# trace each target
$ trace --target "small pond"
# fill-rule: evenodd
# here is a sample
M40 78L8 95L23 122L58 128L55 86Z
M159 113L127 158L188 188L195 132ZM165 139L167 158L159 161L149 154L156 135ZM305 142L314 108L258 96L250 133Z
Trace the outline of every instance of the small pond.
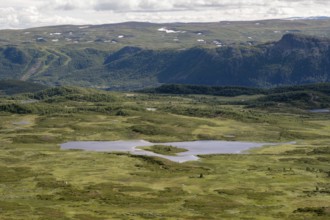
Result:
M16 125L28 125L31 123L29 121L23 120L21 121L14 122L11 124Z
M112 152L125 152L137 155L157 156L158 157L165 158L172 161L181 163L183 162L197 160L199 159L197 155L224 154L238 154L248 150L252 148L259 147L266 145L274 145L276 144L266 143L245 142L231 141L215 141L211 140L207 141L195 141L179 142L157 143L152 143L147 141L141 140L132 140L130 141L80 141L68 142L61 145L61 149L77 149L89 151ZM139 147L156 145L160 145L175 146L175 147L187 149L188 151L179 153L175 156L169 156L158 154L152 152L139 149Z
M329 113L330 111L329 109L313 109L308 111L311 113Z

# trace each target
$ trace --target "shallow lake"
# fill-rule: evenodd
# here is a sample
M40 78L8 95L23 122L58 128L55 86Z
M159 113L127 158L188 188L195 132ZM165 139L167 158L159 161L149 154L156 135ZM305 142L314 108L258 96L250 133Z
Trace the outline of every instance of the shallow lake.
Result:
M330 111L329 109L313 109L308 111L311 113L329 113Z
M157 143L152 143L147 141L141 140L133 140L129 141L80 141L68 142L61 145L61 149L79 149L89 151L112 152L125 152L130 153L136 155L142 155L162 157L175 162L180 162L180 163L188 161L198 160L200 158L196 155L223 154L238 154L243 152L252 148L259 147L266 145L273 145L275 144L267 143L244 142L232 141L215 141L211 140L207 141L197 141L179 142ZM149 146L156 145L161 145L173 146L186 149L189 151L179 153L175 156L169 156L158 154L140 149L137 147Z
M28 121L23 120L21 121L13 122L13 125L28 125L31 123Z

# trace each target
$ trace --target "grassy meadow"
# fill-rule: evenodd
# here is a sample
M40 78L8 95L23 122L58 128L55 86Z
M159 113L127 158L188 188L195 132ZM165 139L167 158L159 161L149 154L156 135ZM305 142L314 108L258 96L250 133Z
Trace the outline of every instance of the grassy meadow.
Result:
M0 219L8 220L29 219L74 219L78 220L125 219L297 219L330 219L330 114L311 114L305 110L284 105L280 112L272 108L248 107L244 103L258 99L261 95L232 97L193 95L165 95L130 93L97 92L93 90L75 90L57 91L0 98ZM200 140L220 140L266 142L280 143L276 146L269 146L253 149L248 153L235 155L203 155L199 161L177 163L155 157L137 156L124 153L90 152L75 150L60 150L60 144L68 141L127 140L140 139L156 142Z

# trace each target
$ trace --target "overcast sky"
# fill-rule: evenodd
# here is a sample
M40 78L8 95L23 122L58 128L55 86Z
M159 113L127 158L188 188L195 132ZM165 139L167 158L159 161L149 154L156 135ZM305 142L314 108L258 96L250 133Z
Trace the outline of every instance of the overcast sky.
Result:
M0 0L0 29L9 28L23 28L39 26L65 24L91 24L114 23L128 21L172 22L193 22L231 20L251 20L277 18L320 16L330 16L330 0Z

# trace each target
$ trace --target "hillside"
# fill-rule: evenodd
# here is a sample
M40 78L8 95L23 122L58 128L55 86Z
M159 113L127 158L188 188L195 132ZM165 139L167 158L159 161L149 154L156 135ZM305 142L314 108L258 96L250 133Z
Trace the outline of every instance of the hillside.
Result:
M330 27L330 19L311 20L307 19L293 19L291 20L276 20L199 23L176 23L162 24L131 22L116 24L81 26L66 25L62 26L44 27L21 30L0 30L0 79L10 79L26 81L52 86L63 85L70 85L118 90L132 90L157 86L165 83L194 84L220 86L235 86L268 87L329 81L329 55L330 35L327 31Z
M47 88L46 86L39 84L28 82L21 81L17 80L0 80L0 95L12 95L22 93L35 92L43 90Z
M177 55L182 59L177 59L169 65L158 75L161 82L172 83L204 84L205 85L225 85L248 86L269 87L281 85L289 85L320 82L324 82L329 80L329 74L328 70L329 64L329 47L330 43L329 39L325 39L293 34L286 34L281 40L277 42L250 47L229 47L219 48L215 50L204 50L197 48L183 52Z
M139 93L173 95L206 95L227 97L248 96L255 96L255 98L248 100L244 99L240 100L233 98L233 101L230 101L230 104L247 105L250 107L263 107L261 108L269 107L273 108L279 106L285 110L284 106L305 109L326 108L330 108L330 83L322 83L318 84L311 84L295 86L288 86L272 88L267 89L246 87L222 86L209 86L187 85L163 85L159 87L140 90ZM224 105L229 103L223 102Z
M56 50L68 47L77 48L94 48L109 51L114 51L126 46L132 46L155 50L160 49L181 49L201 46L211 48L235 44L243 44L248 45L280 40L283 35L289 33L297 33L309 35L330 37L329 31L330 25L330 18L318 19L296 19L279 20L241 21L227 21L203 23L154 23L130 22L115 24L93 25L79 25L81 26L69 25L43 27L20 30L0 30L0 46L9 44L21 46L45 48Z
M217 86L233 86L268 87L323 82L329 81L330 57L330 52L329 48L330 42L328 38L315 37L297 34L286 34L277 42L260 44L253 46L236 45L213 48L194 47L186 50L154 50L128 46L113 52L92 48L63 48L59 50L55 50L48 48L34 48L9 45L0 48L0 79L16 79L34 82L52 86L57 85L71 85L104 88L112 90L131 90L155 86L166 83L210 85Z

